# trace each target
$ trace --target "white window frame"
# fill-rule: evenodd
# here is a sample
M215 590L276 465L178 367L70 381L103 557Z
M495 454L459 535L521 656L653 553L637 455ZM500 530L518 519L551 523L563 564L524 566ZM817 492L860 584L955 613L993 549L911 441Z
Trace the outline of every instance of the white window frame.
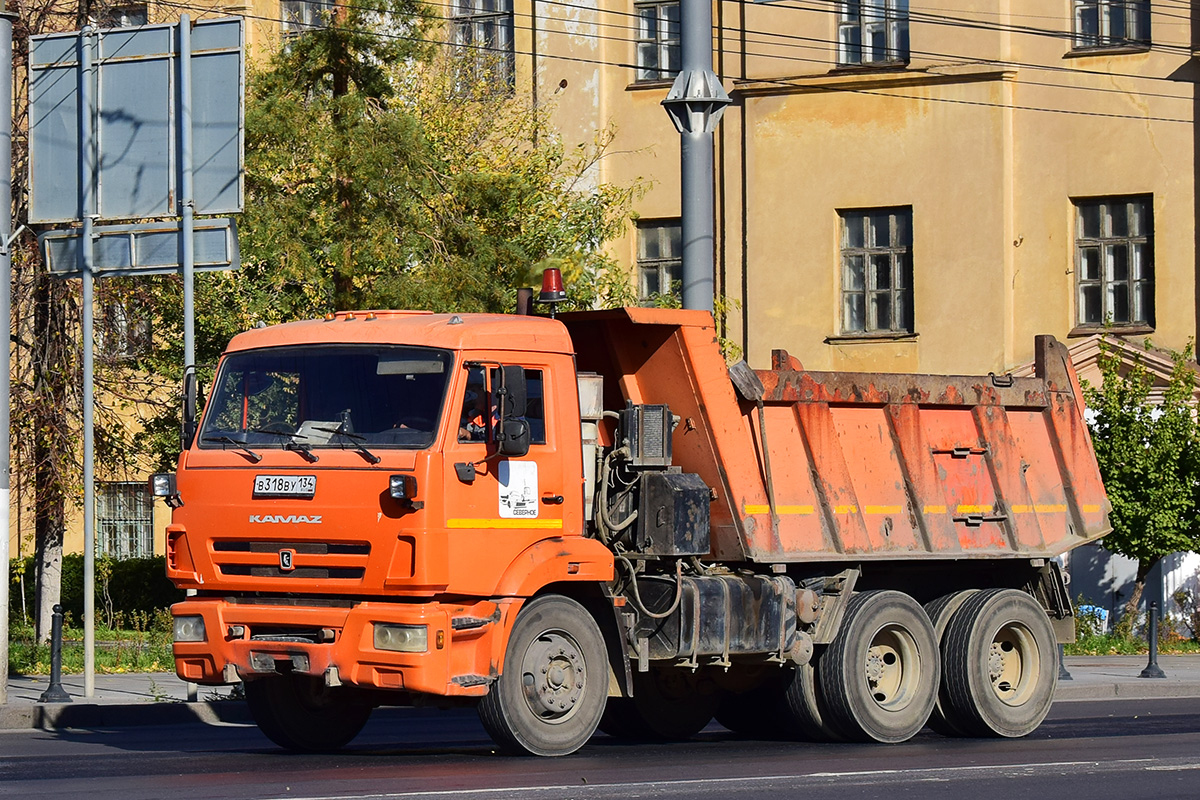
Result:
M1151 0L1074 0L1074 45L1076 49L1090 49L1148 47L1151 42Z
M682 280L682 240L681 219L640 220L637 227L638 300L643 303L652 303L656 295L677 297L681 294L675 289L675 283Z
M839 0L838 5L838 65L844 67L898 65L908 63L910 55L908 0Z
M904 335L914 333L912 206L839 210L841 225L841 331L843 335ZM882 222L886 227L886 241L881 235Z
M334 0L280 0L281 29L284 37L294 37L312 29L324 27L331 17L334 11Z
M453 0L449 12L450 42L459 47L459 51L466 62L474 65L476 76L485 75L497 85L513 87L515 78L515 57L513 0Z
M1140 328L1153 327L1155 323L1155 301L1153 235L1153 200L1149 195L1076 199L1076 235L1075 258L1076 292L1076 318L1078 326L1084 328L1101 328L1108 325Z
M132 2L116 5L97 11L97 27L106 28L121 28L138 27L147 25L149 21L148 4Z
M650 0L635 3L635 12L637 16L636 51L637 81L654 81L672 79L681 69L680 0Z
M153 500L147 492L145 482L99 482L99 491L96 498L96 514L97 528L96 545L97 555L120 559L150 557L154 552Z

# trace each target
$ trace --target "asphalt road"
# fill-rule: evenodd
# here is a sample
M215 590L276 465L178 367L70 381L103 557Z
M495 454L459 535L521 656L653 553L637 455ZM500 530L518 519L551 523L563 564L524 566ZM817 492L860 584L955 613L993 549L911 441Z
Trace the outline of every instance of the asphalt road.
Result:
M950 740L927 731L904 745L818 745L764 741L735 736L714 724L691 743L634 745L599 735L577 755L557 760L498 756L472 713L398 710L379 713L345 753L325 756L294 756L275 749L254 727L197 725L153 726L82 731L21 730L0 732L0 797L186 800L269 798L478 798L483 800L637 798L971 798L1002 791L1018 797L1049 796L1057 800L1119 798L1194 798L1200 795L1200 698L1057 702L1049 720L1031 737L1021 740Z

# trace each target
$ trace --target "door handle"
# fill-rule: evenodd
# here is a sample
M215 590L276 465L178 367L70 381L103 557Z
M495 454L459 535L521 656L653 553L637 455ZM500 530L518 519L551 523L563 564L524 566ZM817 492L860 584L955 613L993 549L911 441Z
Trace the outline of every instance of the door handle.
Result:
M561 495L543 495L541 500L544 504L553 505L561 505L564 501L564 497Z

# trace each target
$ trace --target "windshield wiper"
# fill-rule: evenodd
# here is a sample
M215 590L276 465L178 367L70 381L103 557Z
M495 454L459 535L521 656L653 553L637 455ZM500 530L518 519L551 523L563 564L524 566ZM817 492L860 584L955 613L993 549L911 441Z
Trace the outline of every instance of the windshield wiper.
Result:
M356 442L354 450L361 455L371 464L375 464L379 463L381 458L369 451L361 442L367 440L364 436L344 430L345 424L344 422L336 428L331 428L314 426L315 430L326 432L349 439L354 442ZM343 442L342 447L346 448Z
M232 445L238 450L249 457L252 462L257 463L262 460L262 456L249 448L244 443L232 438L228 436L220 435L222 436L214 436L204 437L202 441Z
M313 453L310 445L296 441L297 432L288 432L279 430L263 429L251 429L251 432L287 438L289 440L283 445L283 449L299 452L305 459L311 463L319 462L319 457Z

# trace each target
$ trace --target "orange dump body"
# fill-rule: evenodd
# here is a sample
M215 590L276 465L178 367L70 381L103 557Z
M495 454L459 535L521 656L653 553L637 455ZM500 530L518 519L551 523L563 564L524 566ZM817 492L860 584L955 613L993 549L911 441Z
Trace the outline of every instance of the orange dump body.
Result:
M762 404L738 396L721 355L711 316L702 312L623 308L608 312L562 315L576 348L578 370L605 375L606 409L633 403L666 403L679 420L673 436L674 464L700 475L716 494L711 510L712 556L723 561L785 562L928 558L1054 557L1109 531L1108 506L1083 415L1083 398L1065 348L1051 337L1037 337L1036 378L911 375L806 371L784 351L774 352L772 369L757 371Z

